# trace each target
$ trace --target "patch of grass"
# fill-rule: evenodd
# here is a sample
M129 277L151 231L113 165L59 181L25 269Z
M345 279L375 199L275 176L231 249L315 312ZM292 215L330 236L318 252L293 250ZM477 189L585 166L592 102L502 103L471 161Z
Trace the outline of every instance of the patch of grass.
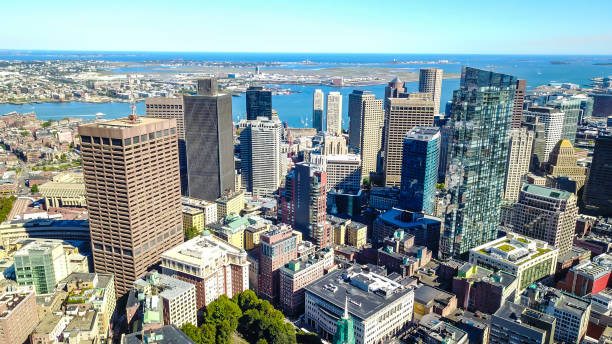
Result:
M497 247L497 248L505 252L511 252L514 248L514 247L510 245L505 244L503 245Z

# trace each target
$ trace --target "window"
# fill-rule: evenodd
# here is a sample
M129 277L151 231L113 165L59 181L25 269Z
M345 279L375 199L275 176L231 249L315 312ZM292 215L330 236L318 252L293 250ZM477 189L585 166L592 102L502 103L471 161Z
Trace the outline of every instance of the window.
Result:
M175 134L176 132L176 127L175 129L174 127L170 129L171 134Z
M93 137L93 142L96 144L100 144L100 138L98 137Z
M81 141L84 143L91 143L91 141L92 141L90 136L81 136Z
M164 134L162 135L167 136L169 135L169 131L170 130L166 129L164 130Z
M110 145L110 141L109 138L102 138L102 141L104 145Z
M140 138L141 142L143 142L147 141L147 136L145 133L143 136L142 134Z
M113 137L112 141L112 145L115 146L122 146L123 144L122 145L122 140L120 139L114 139Z
M124 138L124 144L127 145L131 145L131 140L130 138L126 138L125 140Z
M149 140L154 140L155 138L155 133L149 133Z
M139 136L136 136L132 138L133 143L136 144L140 142Z

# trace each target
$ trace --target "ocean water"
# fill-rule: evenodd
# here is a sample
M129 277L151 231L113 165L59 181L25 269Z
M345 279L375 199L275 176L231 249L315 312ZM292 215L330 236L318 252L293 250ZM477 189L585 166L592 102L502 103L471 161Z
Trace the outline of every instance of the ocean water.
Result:
M330 67L375 67L398 68L417 71L423 67L438 67L449 73L460 73L462 66L476 67L513 75L526 80L528 89L551 82L569 82L581 85L589 85L590 78L612 75L612 56L586 56L504 55L378 54L265 53L207 53L153 52L95 52L61 51L24 51L0 50L0 60L77 60L98 60L118 62L166 62L183 60L221 62L226 61L252 63L276 62L280 65L262 68L318 69ZM368 89L381 98L384 93L384 85L336 88L327 86L282 85L282 87L301 92L288 95L273 95L273 108L277 110L280 118L292 126L309 126L311 119L312 94L316 88L322 88L325 92L338 91L343 94L343 126L348 128L348 94L354 89ZM95 104L75 102L19 105L0 104L0 114L13 111L24 112L34 111L42 119L82 116L91 117L98 113L103 113L108 118L124 116L131 112L128 103L111 103ZM443 105L452 98L452 92L459 87L459 79L446 79L443 83L441 99L441 111L445 110ZM234 120L245 117L245 97L233 97L233 114ZM449 60L452 64L393 64L394 59L399 62L414 61L430 61ZM146 72L150 68L146 66L132 66L127 69L117 68L115 72ZM407 83L408 90L417 90L417 82ZM137 113L144 114L144 104L137 104ZM313 64L302 64L306 59Z

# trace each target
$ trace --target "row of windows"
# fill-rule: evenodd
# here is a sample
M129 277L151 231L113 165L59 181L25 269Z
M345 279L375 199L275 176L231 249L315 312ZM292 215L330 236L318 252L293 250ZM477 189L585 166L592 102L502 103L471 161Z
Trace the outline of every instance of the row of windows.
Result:
M127 138L122 141L121 139L113 138L85 136L81 136L81 141L84 143L102 144L104 145L121 146L135 144L149 140L154 140L154 139L176 134L176 129L175 127L161 131L161 130L154 133L144 134L139 136L135 136L131 138Z

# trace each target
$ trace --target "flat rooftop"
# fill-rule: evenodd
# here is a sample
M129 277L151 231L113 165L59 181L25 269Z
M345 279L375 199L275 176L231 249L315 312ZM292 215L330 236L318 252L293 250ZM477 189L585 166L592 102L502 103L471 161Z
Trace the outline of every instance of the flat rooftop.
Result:
M518 266L528 261L553 251L559 250L543 241L521 236L512 233L504 237L492 241L476 247L470 250L470 254L483 255Z
M161 257L174 261L182 262L186 264L203 268L207 266L215 267L215 261L223 262L222 258L224 254L241 254L241 250L227 243L220 239L216 238L206 230L203 234L172 248L163 253Z
M143 125L155 123L160 123L166 121L167 119L156 118L152 117L141 116L137 116L136 121L132 121L128 119L128 117L99 122L81 125L84 127L88 127L111 128L124 128L137 127Z
M129 334L124 337L122 344L141 344L148 343L171 344L195 344L192 340L174 325L168 325L158 329L150 331L145 331Z

